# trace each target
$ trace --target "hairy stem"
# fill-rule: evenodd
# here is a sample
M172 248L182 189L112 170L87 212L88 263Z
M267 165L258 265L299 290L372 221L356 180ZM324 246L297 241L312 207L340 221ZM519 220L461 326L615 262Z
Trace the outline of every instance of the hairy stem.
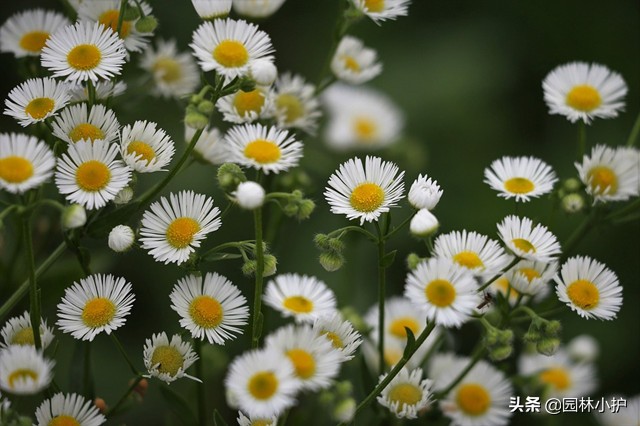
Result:
M263 274L264 270L264 253L263 240L262 217L262 206L254 210L255 245L256 264L254 298L254 304L252 314L252 339L251 344L252 348L257 348L259 345L259 341L261 333L262 323L261 303L262 299Z

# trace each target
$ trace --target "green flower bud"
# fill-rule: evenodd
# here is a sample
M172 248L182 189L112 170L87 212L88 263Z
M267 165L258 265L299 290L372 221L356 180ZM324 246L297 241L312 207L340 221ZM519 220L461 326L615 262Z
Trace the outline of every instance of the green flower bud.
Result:
M319 261L323 268L329 272L333 272L339 270L343 266L344 262L344 257L340 254L327 251L320 254Z
M570 193L579 191L582 187L582 183L579 179L575 178L568 178L570 179L566 179L563 183L563 189L568 192Z
M537 330L533 330L529 329L529 331L523 336L523 340L526 342L533 343L537 343L542 337L542 336Z
M354 417L356 409L356 402L354 398L346 398L336 405L332 413L332 416L335 421L340 422L347 423L352 421Z
M140 13L137 7L127 4L124 11L123 18L126 21L130 21L138 19L140 17Z
M65 208L62 214L61 221L62 219L62 225L64 229L72 229L80 227L85 225L87 218L85 209L81 205L77 204L73 204L66 207Z
M585 201L582 195L578 193L571 193L563 197L561 201L563 210L567 213L571 214L579 212L583 209L585 205Z
M243 265L241 271L242 269L242 273L246 276L250 276L254 275L257 267L257 262L254 260L247 260Z
M297 219L299 220L303 220L308 219L314 210L315 208L315 204L312 200L308 199L303 199L299 204L298 208Z
M557 338L543 338L537 342L536 346L536 350L540 353L544 355L549 356L553 355L558 349L561 341Z
M135 26L136 30L142 33L151 33L157 28L158 24L157 20L154 16L148 15L141 18L136 22Z
M199 103L197 107L198 111L206 115L210 115L214 110L214 103L208 100L204 100Z
M499 330L498 330L494 328L488 328L486 332L485 339L485 343L488 347L496 345L499 341Z
M227 192L231 192L235 190L239 184L247 180L245 175L241 168L237 165L233 163L225 163L220 166L218 170L217 175L218 184L223 191Z
M551 320L553 321L548 321L545 325L544 331L547 336L548 337L555 337L560 333L561 329L561 324L560 322L556 320Z
M266 277L270 276L275 274L277 270L277 258L274 256L270 254L265 254L264 257L264 265L263 276Z
M407 266L410 270L414 270L417 266L423 259L419 257L416 253L411 253L407 256L406 261Z
M324 391L322 392L321 392L318 398L319 403L322 405L327 406L331 406L333 403L335 398L334 394L328 391Z
M198 129L203 129L207 127L209 123L209 118L201 113L199 112L188 112L185 116L185 125L191 128Z
M513 351L513 347L510 345L502 345L492 348L489 352L489 357L494 361L501 361L506 359L510 356Z
M245 92L250 92L254 90L255 88L255 81L249 78L243 78L240 82L240 84L239 89Z
M346 397L351 395L353 391L353 386L351 382L345 380L340 382L336 383L335 388L337 394L343 397Z
M321 250L329 250L329 242L330 238L327 234L323 234L319 233L314 236L314 242L317 248Z
M286 204L283 208L283 212L286 216L291 217L295 216L298 214L299 210L297 203L293 203L291 202Z

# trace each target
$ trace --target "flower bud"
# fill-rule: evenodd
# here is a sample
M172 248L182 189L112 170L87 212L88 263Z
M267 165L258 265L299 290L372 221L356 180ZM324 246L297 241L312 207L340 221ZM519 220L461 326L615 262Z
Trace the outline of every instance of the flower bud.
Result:
M407 256L406 261L407 266L410 270L414 270L417 266L423 259L419 257L416 253L411 253Z
M321 250L329 250L329 243L330 237L326 234L319 233L314 236L314 242L317 248Z
M584 198L581 194L577 193L572 193L564 196L561 201L563 210L567 213L576 213L580 211L584 208L585 204Z
M510 345L502 345L491 348L489 352L489 357L494 361L501 361L507 359L511 355L513 351L513 347L509 344Z
M135 24L135 29L142 33L151 33L158 27L158 22L156 18L150 15L148 15L139 19Z
M320 254L319 261L322 266L325 270L329 272L333 272L339 270L343 266L344 262L344 258L341 254L328 251Z
M95 398L94 403L94 404L98 409L101 413L105 413L107 411L108 407L104 399L100 398Z
M237 203L242 209L253 210L263 205L265 197L265 191L261 185L252 181L238 183L236 190L232 194L235 198Z
M113 251L118 252L125 252L131 248L135 240L135 234L133 230L128 226L124 225L118 225L110 231L108 238L108 245Z
M247 77L245 77L240 80L239 85L239 90L240 90L244 92L251 92L254 90L256 85L255 81Z
M250 276L254 275L257 267L257 262L254 260L246 260L243 265L241 269L242 273L246 276Z
M232 4L232 0L192 0L192 3L198 15L204 20L212 20L226 17L230 12Z
M356 402L354 398L350 397L343 400L338 403L335 407L332 413L333 419L338 422L348 423L352 421L354 417L356 409Z
M443 192L437 182L426 176L419 175L417 179L413 182L408 195L409 202L415 209L425 209L432 210L438 203L443 193Z
M556 320L545 322L544 331L547 337L555 337L560 333L561 329L561 324L560 322Z
M257 59L252 61L249 67L249 73L251 77L257 85L265 86L269 86L273 84L277 77L277 69L271 60L265 59Z
M215 108L214 103L208 100L203 100L198 104L197 109L200 112L205 115L210 115L214 110Z
M577 362L594 362L598 357L600 351L598 341L593 337L589 335L580 335L571 340L567 346L567 352L572 359Z
M114 204L119 205L123 205L128 203L132 200L134 193L133 189L131 187L127 186L118 192L113 200Z
M239 184L247 180L245 175L241 168L237 165L233 163L223 163L219 168L217 173L217 177L218 183L221 189L226 192L232 192L237 188Z
M579 179L575 178L568 178L563 182L562 189L563 189L567 192L571 193L579 191L582 187L582 183Z
M135 387L134 390L140 397L144 398L148 389L148 381L146 378L142 378Z
M346 397L351 395L353 391L353 386L351 382L345 380L340 382L336 383L335 388L337 394L343 397Z
M77 204L73 204L66 207L65 208L62 214L62 225L64 229L72 229L80 227L85 225L87 219L86 212L83 206Z
M123 20L126 21L130 21L138 19L140 17L140 13L139 12L138 7L128 4L126 4L123 16Z
M315 204L312 200L308 199L304 199L299 202L298 208L298 212L296 216L299 221L302 220L308 219L312 213L315 209Z
M264 260L263 277L267 277L273 275L277 272L277 258L274 256L270 254L265 254L264 256Z
M415 214L410 223L410 230L413 235L417 237L427 237L434 234L437 230L439 226L439 223L437 219L429 210L425 209L421 209Z
M561 341L557 338L543 338L537 342L536 346L536 350L540 353L544 355L549 356L555 354L558 349Z
M192 128L197 129L202 129L206 128L209 123L209 118L201 113L196 111L187 112L185 116L185 125Z

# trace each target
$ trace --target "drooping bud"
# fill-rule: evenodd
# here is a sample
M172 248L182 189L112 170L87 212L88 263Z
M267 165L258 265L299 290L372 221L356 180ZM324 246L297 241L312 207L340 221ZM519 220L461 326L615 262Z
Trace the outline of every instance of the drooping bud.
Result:
M582 195L578 193L572 193L564 196L561 201L563 210L567 213L576 213L582 210L585 205L585 201Z
M233 163L223 163L219 168L217 173L217 177L218 183L221 189L226 192L230 193L236 189L240 183L244 182L247 180L245 175L241 168L237 165Z
M82 226L86 224L87 219L86 212L83 206L76 204L72 204L65 208L62 214L62 225L64 229L74 229Z
M350 397L344 399L337 404L336 405L332 413L332 416L335 421L344 423L348 423L352 421L354 417L356 409L356 402L354 398Z
M321 265L325 270L329 272L333 272L339 270L344 264L344 258L341 254L329 251L321 253L319 257L319 261Z
M265 254L264 257L264 263L263 276L266 277L273 275L277 272L277 258L274 256L270 254Z
M560 345L560 339L556 338L543 338L537 342L536 346L536 350L543 355L550 356L556 353Z
M127 186L118 192L113 200L114 204L119 205L123 205L129 203L133 197L134 193L133 189L131 187Z
M255 82L257 84L263 86L269 86L274 83L277 77L277 69L271 60L260 58L262 59L257 59L251 62L249 68L249 72L251 77Z

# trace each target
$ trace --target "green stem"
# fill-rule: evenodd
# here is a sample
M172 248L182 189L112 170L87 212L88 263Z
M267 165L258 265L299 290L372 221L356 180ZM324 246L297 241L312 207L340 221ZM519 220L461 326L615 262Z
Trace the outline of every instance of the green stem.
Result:
M208 250L199 257L204 258L209 255L227 248L237 248L241 251L246 246L253 248L255 245L253 240L244 240L246 241L230 242L224 243L214 247Z
M40 334L40 320L41 316L40 309L40 297L36 277L33 249L33 244L30 223L30 216L26 214L23 218L23 234L26 251L26 259L28 267L28 274L30 306L30 315L31 323L34 339L34 346L39 350L42 346Z
M204 369L202 353L202 341L199 339L194 339L194 346L195 350L198 355L198 359L196 361L196 375L203 382L199 383L196 383L197 389L197 402L198 408L199 424L205 426L209 423L208 420L206 404L206 391L204 383Z
M520 257L515 257L513 261L505 268L499 273L494 276L486 282L486 283L479 287L478 292L482 291L502 276L505 272L509 270L514 266L520 261Z
M133 374L140 377L140 373L135 366L129 357L125 350L123 346L113 331L110 335L113 341L119 352L120 352L127 363Z
M117 25L116 30L117 35L118 33L118 37L122 38L120 34L121 32L124 20L124 16L125 8L127 4L128 0L121 0L119 12Z
M471 359L465 369L461 371L458 375L444 390L439 392L435 395L435 399L441 399L447 395L452 389L460 383L469 372L480 360L483 356L485 351L485 346L480 342L474 351Z
M578 138L577 157L577 161L581 161L586 151L586 125L584 121L580 121L578 125Z
M138 375L128 388L127 390L114 406L108 410L104 415L108 418L114 415L117 411L127 399L132 392L133 392L140 382L144 377L140 375Z
M264 258L263 236L262 223L262 206L254 210L255 245L256 263L254 298L254 304L252 314L253 318L252 323L252 348L257 348L259 345L259 341L261 333L263 317L261 311L262 288L263 284Z
M627 141L626 145L630 147L635 145L637 141L640 134L640 113L639 113L634 123L634 125Z
M375 222L375 226L378 234L378 241L377 245L378 251L378 307L379 311L378 320L378 345L379 367L379 374L383 374L385 369L384 345L385 329L385 308L386 286L386 268L384 263L385 251L385 245L383 235L378 222Z
M412 214L401 222L398 226L396 226L384 236L385 240L387 240L396 233L407 225L411 220L414 216L415 214L416 213Z
M333 236L337 234L343 235L348 232L358 232L364 235L369 239L376 242L378 241L378 238L368 231L360 227L356 226L345 226L347 227L340 228L329 233L328 236Z
M605 217L604 220L605 221L616 219L623 217L629 214L640 210L640 199L638 199L621 208L612 212Z
M96 100L96 92L95 87L91 79L87 79L87 84L88 102L90 107L91 107L95 104Z
M560 257L561 261L565 260L571 252L577 245L587 234L591 229L595 220L596 214L596 208L594 208L588 216L584 218L583 222L578 226L563 245L562 255Z

